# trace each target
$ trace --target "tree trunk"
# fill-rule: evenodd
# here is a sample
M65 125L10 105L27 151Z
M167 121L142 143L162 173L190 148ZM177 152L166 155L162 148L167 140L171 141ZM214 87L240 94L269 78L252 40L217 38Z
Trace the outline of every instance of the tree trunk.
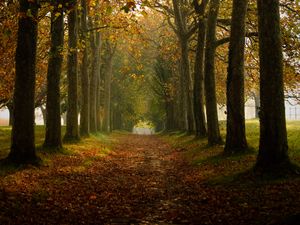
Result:
M81 0L81 8L82 6L81 15L81 30L82 40L86 43L85 47L83 51L83 55L81 67L81 102L80 123L80 135L85 137L89 136L90 129L89 126L89 110L90 112L89 106L90 108L89 101L89 90L90 84L88 72L88 56L87 35L87 9L86 0Z
M206 28L206 24L204 19L200 19L198 27L198 36L196 54L195 64L194 77L194 109L196 137L205 137L207 134L205 123L204 100L204 60L205 44Z
M260 169L264 172L280 172L284 168L289 167L290 163L288 155L288 147L285 114L283 79L283 60L281 36L280 25L279 0L257 0L258 7L259 41L260 73L260 96L261 100L260 121L260 137L259 152L256 165L256 169Z
M79 141L78 116L78 77L77 64L78 66L77 51L77 9L74 5L73 8L70 12L68 16L68 22L69 42L68 63L67 65L68 69L67 73L68 83L68 101L67 116L66 133L64 137L64 141Z
M98 68L100 69L99 74L97 85L97 97L96 102L97 100L96 105L96 114L97 112L96 118L98 131L100 131L102 126L101 125L101 66Z
M97 88L98 80L100 76L100 34L101 33L97 32L94 34L94 38L91 38L91 43L93 54L93 61L90 88L90 131L93 132L97 132Z
M104 110L103 127L103 131L107 132L111 132L110 118L111 104L111 86L112 68L112 55L109 53L106 63L105 78L104 91L105 95L104 100ZM109 46L108 48L110 48Z
M260 96L259 91L254 91L253 93L255 108L255 118L259 118L260 104Z
M9 103L7 106L7 108L9 112L9 126L12 126L13 124L13 116L14 118L13 111L13 104Z
M192 86L192 82L190 70L189 54L188 41L189 40L181 39L180 43L181 43L182 70L183 74L182 73L184 83L183 84L185 88L185 92L187 115L187 126L188 124L187 131L192 134L195 130L194 116L193 105L193 99L192 94L193 96L193 91L191 87Z
M45 136L44 147L58 149L62 148L61 133L60 93L60 79L62 67L63 57L64 33L64 24L63 9L58 7L58 2L51 14L51 44L49 60L48 64L47 83L47 90L46 113L46 132Z
M246 151L248 147L246 139L245 122L245 108L244 85L244 61L245 39L245 32L246 34L245 24L248 2L248 0L233 0L233 6L231 22L231 27L229 49L229 60L227 80L227 90L226 94L227 100L227 121L226 138L226 142L224 150L226 154L231 154Z
M117 105L114 107L113 114L113 129L116 130L121 130L122 128L122 115L120 111L119 105Z
M174 101L167 101L165 102L166 118L166 123L165 127L167 131L171 131L176 129L176 126L174 118Z
M7 159L10 162L18 164L34 164L38 163L38 158L35 151L34 123L35 97L36 58L37 38L37 31L38 25L36 20L38 13L38 6L37 1L19 0L20 5L19 15L18 28L18 33L17 46L15 58L16 62L16 71L14 95L13 99L14 109L14 114L12 132L12 140L11 149ZM32 12L30 16L26 15L28 11Z
M180 67L179 65L180 70L179 70L180 72L179 77L180 75L179 85L180 85L178 94L179 104L178 117L179 115L178 121L180 130L186 131L188 129L187 114L187 106L186 99L187 99L186 95L184 78L182 75L182 64L180 60Z
M42 105L39 107L42 113L43 121L44 125L46 125L46 121L47 120L46 116L47 118L46 113L46 107L45 107Z
M190 71L189 50L189 39L191 35L188 29L187 20L187 14L182 12L182 8L185 4L181 1L172 0L173 5L175 21L177 29L175 31L177 35L181 49L181 70L182 84L184 87L184 91L183 96L186 107L187 125L187 130L189 133L193 133L195 129L194 113L193 108L193 96L192 79Z
M215 76L215 54L216 48L215 44L216 40L216 30L217 18L219 10L220 0L211 0L210 4L209 11L207 26L207 37L206 41L205 62L205 80L204 78L205 89L206 111L207 119L208 145L214 145L222 143L222 139L221 139L218 120L217 105L216 97Z

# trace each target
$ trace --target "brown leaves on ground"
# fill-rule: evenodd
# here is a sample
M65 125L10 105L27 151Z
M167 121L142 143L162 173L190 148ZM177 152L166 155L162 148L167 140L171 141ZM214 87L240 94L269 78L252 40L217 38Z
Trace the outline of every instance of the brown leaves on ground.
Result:
M300 213L300 206L299 179L255 183L241 180L233 182L210 182L210 179L218 176L224 172L225 168L214 163L207 163L202 166L192 166L184 158L184 149L177 149L155 136L142 136L118 134L112 136L116 140L113 144L112 151L108 151L106 146L95 146L89 145L86 149L73 146L75 153L68 155L52 155L50 165L40 168L29 168L1 178L0 189L0 224L214 224L227 224L231 225L238 224L271 224L287 216ZM233 168L238 167L235 162ZM101 153L102 149L105 154Z

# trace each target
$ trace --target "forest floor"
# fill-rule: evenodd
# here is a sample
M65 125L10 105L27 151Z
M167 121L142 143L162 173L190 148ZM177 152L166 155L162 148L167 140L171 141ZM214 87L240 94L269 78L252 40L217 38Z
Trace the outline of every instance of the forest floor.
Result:
M212 155L211 151L203 148L196 153L174 143L172 136L141 136L114 132L111 136L85 139L82 144L68 146L66 151L62 154L38 153L43 155L45 165L38 168L30 167L1 174L0 179L0 224L59 224L116 224L187 224L236 225L275 224L283 219L300 213L300 179L296 177L285 178L267 181L254 179L250 176L238 176L237 174L250 168L255 160L255 156L251 154L241 157L236 157L224 159ZM192 162L193 157L198 159Z

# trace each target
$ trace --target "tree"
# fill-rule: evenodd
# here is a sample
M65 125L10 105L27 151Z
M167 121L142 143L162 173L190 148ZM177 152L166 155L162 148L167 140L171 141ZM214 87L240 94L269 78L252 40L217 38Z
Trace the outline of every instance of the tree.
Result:
M92 30L90 33L90 42L92 54L92 67L90 77L90 90L89 88L90 94L90 100L89 98L90 104L90 116L89 120L90 126L90 131L93 132L97 132L98 129L97 124L97 92L98 81L100 78L100 52L101 42L100 44L101 39L100 32L96 29L97 30ZM93 17L89 16L89 22L91 29L94 25L96 28L99 24L99 13L95 12L96 15L93 23L92 18ZM98 2L95 7L98 8Z
M207 134L205 123L206 123L205 119L204 104L204 61L206 33L206 26L205 11L208 1L202 1L200 5L197 0L194 0L195 9L197 13L199 18L198 25L198 37L196 50L196 54L194 74L194 99L193 97L194 103L194 110L196 137L205 137Z
M179 42L181 49L181 61L182 85L184 86L183 99L184 97L187 119L187 132L194 132L195 123L194 119L193 102L192 81L190 69L189 50L189 40L192 35L195 31L195 26L188 26L188 11L184 9L184 3L181 1L177 1L173 0L173 5L174 13L176 28L174 28L175 32L178 36Z
M62 67L63 57L64 33L64 26L63 7L59 0L58 2L54 3L54 9L51 13L51 46L49 58L47 80L47 91L46 114L46 132L44 144L44 147L47 147L59 149L62 148L61 133L60 93L60 79Z
M0 87L0 108L7 107L10 112L10 124L12 124L13 116L13 96L15 81L15 56L17 43L18 19L19 5L18 1L0 1L0 9L1 13L0 26ZM49 40L48 36L49 24L48 18L39 18L38 39L36 57L36 64L35 101L35 108L45 103L46 89L46 79L48 60Z
M229 49L229 61L228 65L227 86L226 97L227 95L227 121L226 138L226 142L224 150L227 154L235 153L244 151L248 148L246 139L245 124L245 112L244 79L244 64L245 34L246 34L245 23L247 10L248 0L233 0L233 5L231 23L231 27Z
M220 0L211 0L209 8L208 18L207 25L207 34L205 56L205 80L204 78L205 90L206 109L207 121L208 143L210 145L220 144L222 141L219 127L217 109L216 91L215 82L215 61L216 39L216 28L218 12L219 10Z
M155 63L154 69L155 71L153 79L152 91L155 93L155 97L159 98L159 99L161 103L164 107L165 115L165 131L171 131L176 129L176 123L174 111L175 104L174 103L174 85L173 78L174 80L174 75L172 72L172 67L170 61L165 60L162 56L158 56Z
M81 138L79 137L78 120L78 79L78 75L77 66L78 62L77 55L77 35L78 37L77 30L77 10L76 1L70 5L70 11L68 15L68 46L69 50L68 55L67 69L68 87L67 117L66 132L64 139L66 141L77 141Z
M18 28L18 36L16 54L15 58L16 62L16 73L14 95L13 99L14 109L14 114L12 132L12 140L11 149L7 159L11 162L18 164L35 164L39 161L35 151L34 124L34 110L35 106L34 102L35 92L35 83L36 73L35 69L36 63L37 33L38 26L37 22L38 8L38 4L36 0L31 1L27 0L20 0Z
M279 0L257 0L258 7L259 41L260 75L260 95L261 99L260 122L260 135L259 152L256 164L256 169L260 169L264 172L281 172L282 169L290 166L290 161L288 155L288 147L286 126L284 100L283 77L283 60L281 36L280 25Z
M81 68L81 101L80 122L80 135L83 136L89 136L90 129L89 126L89 115L90 111L89 92L89 88L90 82L88 72L88 56L87 35L87 4L86 0L81 0L81 8L82 6L81 15L81 38L84 43L84 45Z
M105 62L104 69L104 107L103 126L103 131L107 132L111 132L111 90L112 70L112 62L114 54L115 54L116 44L111 43L108 39L105 43L105 47L106 51L104 62Z
M15 81L14 79L15 77L15 54L17 34L17 30L16 28L18 24L18 19L14 16L18 14L18 8L16 3L13 3L6 5L5 1L0 3L1 18L0 27L0 53L1 57L0 64L0 108L4 107L6 106L9 110L9 124L12 125L13 111L13 93Z

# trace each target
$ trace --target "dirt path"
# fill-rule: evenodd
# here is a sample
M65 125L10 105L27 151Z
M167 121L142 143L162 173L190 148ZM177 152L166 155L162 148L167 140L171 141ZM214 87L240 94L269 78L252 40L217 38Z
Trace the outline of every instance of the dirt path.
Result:
M155 136L121 135L116 136L117 141L113 146L112 152L104 157L98 157L86 151L81 155L59 156L53 158L53 164L48 167L39 169L31 168L6 177L2 185L2 191L0 195L2 210L0 217L0 224L168 224L174 222L184 224L189 221L185 218L180 216L183 207L177 201L181 191L180 180L177 174L177 166L184 163L177 159L176 151Z
M119 137L120 143L114 148L116 155L107 159L109 164L113 167L116 177L119 189L114 191L114 195L118 192L125 194L116 201L123 199L122 203L114 204L111 210L115 211L115 218L110 218L110 224L129 224L133 223L146 224L162 224L171 223L175 217L179 223L187 223L187 220L179 215L182 207L177 203L178 195L182 190L178 182L179 180L176 174L178 166L184 164L176 155L176 151L167 144L163 142L155 136L145 136L131 135L130 138L126 137ZM124 209L128 212L124 214Z
M268 224L283 215L288 214L283 211L287 206L290 211L298 212L300 205L294 194L297 193L298 188L297 184L291 183L288 189L279 184L270 191L268 186L223 185L211 185L206 182L207 177L214 172L214 168L203 168L200 172L199 168L190 166L185 161L181 150L175 149L155 136L119 135L113 135L116 140L111 151L107 156L100 156L95 149L83 149L79 154L54 156L51 165L40 169L30 168L5 177L0 186L0 224L109 224L113 225L138 224L209 224L213 225L256 224Z

